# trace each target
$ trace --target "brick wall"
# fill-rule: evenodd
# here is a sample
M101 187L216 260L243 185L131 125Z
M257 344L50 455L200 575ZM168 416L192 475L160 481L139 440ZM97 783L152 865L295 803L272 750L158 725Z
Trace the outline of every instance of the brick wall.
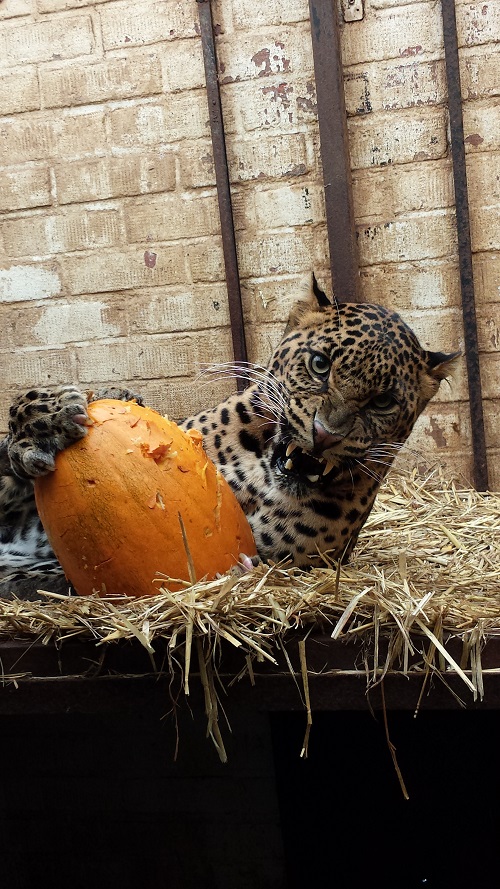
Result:
M86 386L124 381L144 393L151 404L178 417L224 396L231 384L214 380L192 385L200 364L231 359L229 322L196 0L8 0L0 1L0 398L0 429L5 429L8 402L20 388L46 382L74 381ZM435 3L370 0L363 20L342 25L342 43L363 296L397 308L432 349L463 347L440 8ZM251 359L265 361L282 328L298 280L312 267L328 290L329 267L307 0L216 0L213 4L243 294ZM487 432L495 487L500 488L498 402L500 330L500 142L499 79L500 2L491 0L481 4L458 4L466 136ZM436 455L467 475L470 471L470 429L464 366L451 389L446 388L416 432L413 445L433 459Z

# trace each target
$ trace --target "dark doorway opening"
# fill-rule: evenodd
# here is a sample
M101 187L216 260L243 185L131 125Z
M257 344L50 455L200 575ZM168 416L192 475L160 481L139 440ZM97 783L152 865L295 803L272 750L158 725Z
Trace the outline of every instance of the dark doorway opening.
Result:
M297 713L274 714L271 718L279 801L287 872L287 889L322 886L334 889L458 889L497 884L500 826L500 778L497 762L500 737L500 712L444 712L421 712L415 720L411 712L388 713L390 734L410 797L404 800L387 746L381 713L376 720L367 712L325 712L314 714L308 760L299 759L304 734L305 716Z

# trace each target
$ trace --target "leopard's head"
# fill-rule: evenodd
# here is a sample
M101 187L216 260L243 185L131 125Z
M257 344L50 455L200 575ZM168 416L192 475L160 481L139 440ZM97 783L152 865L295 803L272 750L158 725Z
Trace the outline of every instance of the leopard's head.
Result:
M261 386L262 400L271 410L277 422L270 446L273 450L272 462L276 476L284 487L302 491L336 484L359 463L374 474L383 476L401 444L405 442L422 410L437 391L442 380L449 375L460 353L448 354L428 351L421 346L416 336L397 314L378 305L358 304L331 304L312 276L307 292L292 310L284 337L270 360L267 382Z

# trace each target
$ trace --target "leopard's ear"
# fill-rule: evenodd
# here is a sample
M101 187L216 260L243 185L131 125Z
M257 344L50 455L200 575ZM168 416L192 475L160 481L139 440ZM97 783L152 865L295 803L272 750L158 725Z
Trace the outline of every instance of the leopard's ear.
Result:
M319 306L324 307L331 307L332 305L325 292L321 290L317 282L314 272L312 272L311 288Z
M462 356L462 352L447 353L426 351L426 356L427 364L425 376L426 380L424 386L424 397L430 399L438 391L441 381L452 376L459 360Z
M440 382L444 379L450 377L453 373L460 357L462 357L461 350L453 353L431 352L427 351L427 368L430 375Z
M311 274L305 277L299 286L301 296L292 308L285 331L286 334L292 329L303 324L306 317L312 312L317 312L331 307L331 303L326 294L322 291L317 282L313 271Z

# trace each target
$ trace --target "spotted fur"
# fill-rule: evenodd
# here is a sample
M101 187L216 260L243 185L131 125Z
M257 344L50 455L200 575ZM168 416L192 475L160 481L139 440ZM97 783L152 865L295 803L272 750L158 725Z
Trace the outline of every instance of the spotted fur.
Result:
M312 277L306 292L291 312L285 333L267 368L247 367L249 386L213 409L204 411L180 425L201 430L206 450L226 478L249 519L261 558L276 560L289 559L297 566L306 567L320 562L322 552L335 559L348 556L371 509L382 480L420 413L448 374L457 356L426 351L397 314L376 305L354 304L331 305ZM0 448L0 576L24 564L32 570L51 555L35 510L31 479L52 469L57 451L86 434L86 396L73 386L50 390L34 390L19 398L11 409L9 435ZM130 397L126 390L117 397Z

